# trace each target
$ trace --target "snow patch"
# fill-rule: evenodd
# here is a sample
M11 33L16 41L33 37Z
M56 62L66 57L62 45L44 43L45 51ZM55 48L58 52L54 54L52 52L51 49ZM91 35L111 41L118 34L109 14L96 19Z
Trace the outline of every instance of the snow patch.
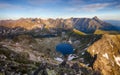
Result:
M63 59L58 57L54 58L54 59L60 62L63 62Z
M99 52L96 52L97 55Z
M91 44L89 44L91 43L87 44L88 48Z
M83 50L87 50L88 48L87 47Z
M72 60L73 59L78 57L79 56L70 54L68 57L68 61Z
M120 57L117 57L113 55L114 58L117 65L120 66Z
M95 52L94 48L93 51L92 49L93 53Z
M84 53L86 52L82 52L82 55L86 54Z
M86 64L87 68L90 64Z
M106 57L104 58L109 59L108 54L106 53L101 56Z
M76 49L73 49L74 52Z
M72 44L72 41L71 40L67 41L71 44Z

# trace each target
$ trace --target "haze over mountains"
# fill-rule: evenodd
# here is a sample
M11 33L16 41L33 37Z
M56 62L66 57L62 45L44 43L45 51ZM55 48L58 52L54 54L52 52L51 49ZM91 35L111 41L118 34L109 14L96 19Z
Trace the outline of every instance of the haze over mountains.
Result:
M119 31L120 29L120 28L117 27L109 23L105 22L101 20L96 16L92 18L76 18L60 19L46 19L48 20L37 18L32 19L34 18L25 18L27 19L22 18L17 20L0 20L0 26L8 27L9 28L13 28L20 27L25 29L30 30L38 28L43 29L43 28L50 29L59 29L59 28L67 30L68 29L72 29L74 28L85 33L93 33L97 30L110 31Z
M120 26L120 20L104 20L107 22L117 26Z

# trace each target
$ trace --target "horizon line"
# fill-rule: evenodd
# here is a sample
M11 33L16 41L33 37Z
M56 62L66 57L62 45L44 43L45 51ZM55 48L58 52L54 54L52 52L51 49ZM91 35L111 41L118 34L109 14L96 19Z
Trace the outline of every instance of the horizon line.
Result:
M97 17L102 20L113 20L120 21L120 19L102 19L97 16L92 16L94 17L47 17L49 18L45 17L25 17L13 18L0 18L0 20L14 20L27 19L37 19L35 18L40 19L46 20L51 19L56 19L54 20L59 19L64 19L77 18L92 18Z

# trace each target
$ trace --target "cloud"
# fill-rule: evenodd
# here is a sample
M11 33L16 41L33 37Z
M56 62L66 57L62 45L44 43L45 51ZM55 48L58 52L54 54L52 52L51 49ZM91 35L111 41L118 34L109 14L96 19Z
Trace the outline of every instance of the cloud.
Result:
M111 5L111 3L99 3L95 4L91 4L83 6L82 10L95 12L95 11L106 8L106 7Z
M76 6L66 8L66 10L70 11L74 11L78 12L82 11L86 11L89 12L87 11L91 12L95 12L99 10L104 9L113 4L114 3L93 3L95 4L90 4L78 5L74 5Z
M116 8L120 9L120 5L117 5Z
M0 3L0 9L23 9L23 7L21 6L14 5L7 3Z
M77 5L84 4L86 2L83 0L69 0L68 3L68 4L73 5Z
M46 4L49 3L57 3L61 1L62 0L27 0L29 4L36 5Z
M7 12L5 11L9 11L10 14L11 12L17 14L22 14L23 16L23 12L25 15L27 13L28 14L35 15L36 14L40 14L42 12L50 12L51 11L48 7L47 9L38 7L37 6L25 5L17 5L9 3L7 3L3 2L5 3L0 3L0 7L1 11L5 12L6 14ZM19 11L21 12L18 12ZM1 15L1 12L0 13ZM29 12L30 13L28 13L28 12ZM3 14L4 14L5 13L3 13Z

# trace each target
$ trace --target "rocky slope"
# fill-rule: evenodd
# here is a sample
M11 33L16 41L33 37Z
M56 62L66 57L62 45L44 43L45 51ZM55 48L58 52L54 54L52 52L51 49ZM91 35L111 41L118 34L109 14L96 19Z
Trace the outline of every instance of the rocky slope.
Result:
M102 30L98 29L100 30L97 29L94 33L95 34L119 34L119 32L115 31L108 31Z
M60 28L66 28L64 29L71 28L72 27L72 23L71 19L51 19L43 20L45 19L40 19L34 18L36 19L29 18L25 18L27 19L21 18L23 19L13 20L0 20L0 26L5 26L11 28L17 27L21 27L29 30L37 28L57 28L55 27Z
M35 37L54 37L58 35L59 35L61 29L56 30L54 29L49 29L51 30L47 29L35 28L36 29L28 30L27 29L20 27L10 28L8 27L0 26L0 38L14 38L15 36L24 35L29 35Z
M96 57L96 59L93 65L93 69L101 72L102 74L103 75L119 75L120 73L120 35L111 35L105 34L107 35L103 35L103 37L99 40L93 44L93 45L88 48L88 52L94 57Z
M101 20L97 17L96 16L92 18L78 18L58 19L49 19L27 18L26 19L22 18L17 20L0 20L0 75L119 75L120 73L120 35L118 35L119 28L117 28L114 26ZM62 43L60 42L71 43L74 48L74 54L68 56L68 59L67 63L60 63L62 62L64 57L59 53L55 52L55 47L58 43ZM108 35L112 33L117 35ZM106 35L101 35L101 34L105 34ZM90 34L93 33L95 34Z
M83 32L88 33L94 33L96 29L104 30L109 31L119 31L119 28L117 28L114 26L101 20L97 17L96 16L92 18L76 18L60 19L49 19L43 20L45 19L40 19L34 18L36 19L28 18L25 19L21 18L23 19L13 20L0 20L0 26L5 26L11 28L17 27L21 27L26 29L29 30L38 28L42 29L45 28L49 29L54 28L60 29L59 28L65 29L69 29L73 28L72 29L74 28Z
M60 63L59 62L55 60L54 59L55 55L55 51L54 49L56 48L54 48L56 44L60 41L59 38L49 38L45 39L47 38L36 39L30 36L26 35L22 35L15 37L12 39L2 39L0 42L0 75L2 72L2 75L12 75L16 74L18 75L29 74L27 75L33 74L34 71L38 68L41 63L48 63L52 65L56 65ZM51 47L50 45L49 47L50 43L52 43Z
M73 18L74 23L74 27L79 30L86 33L94 33L95 31L95 30L99 29L107 31L111 31L111 30L115 31L118 30L116 27L110 24L99 19L99 18L95 16L96 17L91 18L93 19L87 18Z
M85 75L87 74L92 75L98 73L100 73L91 69L93 68L87 66L86 64L90 63L89 62L89 61L86 63L83 62L84 58L85 55L86 57L85 51L86 51L88 46L92 44L92 43L100 38L100 36L91 35L87 36L81 36L76 34L72 34L69 39L68 36L64 35L64 36L67 36L62 38L60 37L42 38L33 38L32 36L26 35L22 35L16 36L12 39L8 39L8 38L0 40L0 74L5 75L3 74L10 75L15 75L13 74L20 75L26 74L28 75L32 75L35 73L42 75L65 75L63 74L72 75ZM69 57L69 62L68 60L67 64L59 64L63 61L60 60L63 60L63 56L55 51L55 46L61 42L68 42L72 44L76 49L75 54L77 57L75 60L72 60L72 57L74 57L74 55L70 56Z
M6 74L7 75L15 75L13 74L19 75L24 74L31 75L35 74L46 75L65 75L63 74L72 75L119 75L120 71L120 52L119 48L120 44L120 35L110 35L106 34L101 37L100 35L82 35L72 34L68 39L68 36L61 38L62 37L42 38L34 38L31 36L25 35L21 35L17 36L12 39L2 39L0 42L0 74L2 75ZM60 64L62 59L61 54L55 52L55 46L62 41L71 43L76 50L73 56L77 56L74 59L70 58L69 57L69 61L65 64Z

